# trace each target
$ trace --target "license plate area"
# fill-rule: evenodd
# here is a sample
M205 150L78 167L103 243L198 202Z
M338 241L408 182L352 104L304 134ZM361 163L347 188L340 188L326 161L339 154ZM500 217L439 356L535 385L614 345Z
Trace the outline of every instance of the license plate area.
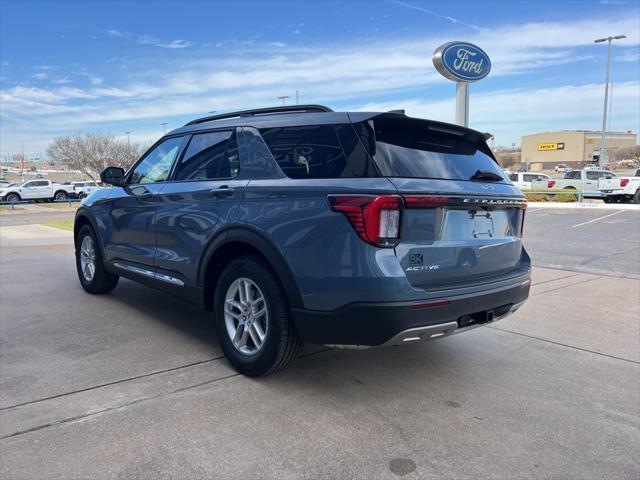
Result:
M512 237L516 236L517 234L507 209L493 209L474 208L470 209L445 209L440 239L442 241L487 240Z

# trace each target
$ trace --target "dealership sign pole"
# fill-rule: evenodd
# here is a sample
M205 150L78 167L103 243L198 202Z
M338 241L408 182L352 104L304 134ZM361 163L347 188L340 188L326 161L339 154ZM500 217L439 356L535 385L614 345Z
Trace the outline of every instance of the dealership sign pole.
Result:
M456 123L463 126L468 127L469 121L469 83L482 79L488 75L491 69L491 62L487 54L480 48L470 43L454 41L444 44L437 48L432 57L433 63L437 71L446 78L456 82Z

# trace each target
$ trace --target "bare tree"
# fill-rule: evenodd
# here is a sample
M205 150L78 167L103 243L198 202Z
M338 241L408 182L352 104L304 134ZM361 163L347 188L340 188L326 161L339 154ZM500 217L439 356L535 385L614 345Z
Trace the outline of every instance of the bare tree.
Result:
M72 135L56 137L47 150L49 158L65 165L72 169L80 171L95 181L99 181L98 175L105 168L109 166L118 166L126 169L137 159L139 154L137 145L109 134L78 132Z
M618 149L614 154L615 160L633 160L637 161L640 160L640 145L634 145L636 146L623 147Z

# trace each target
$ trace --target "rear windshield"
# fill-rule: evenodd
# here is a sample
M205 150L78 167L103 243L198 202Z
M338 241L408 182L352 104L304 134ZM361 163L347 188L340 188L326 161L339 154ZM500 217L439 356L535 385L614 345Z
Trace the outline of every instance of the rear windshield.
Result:
M376 117L378 118L353 125L374 160L382 175L390 177L410 177L457 180L471 180L479 172L486 178L486 174L500 176L495 181L507 181L505 174L496 162L476 144L462 138L454 132L450 133L440 132L430 129L427 122L408 118L388 117Z

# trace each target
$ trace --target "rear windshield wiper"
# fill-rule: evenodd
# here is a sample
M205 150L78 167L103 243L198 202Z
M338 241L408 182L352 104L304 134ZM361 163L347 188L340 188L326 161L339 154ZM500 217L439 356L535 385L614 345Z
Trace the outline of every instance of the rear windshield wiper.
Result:
M487 171L477 170L470 178L471 181L501 181L505 179L502 176L493 172Z

